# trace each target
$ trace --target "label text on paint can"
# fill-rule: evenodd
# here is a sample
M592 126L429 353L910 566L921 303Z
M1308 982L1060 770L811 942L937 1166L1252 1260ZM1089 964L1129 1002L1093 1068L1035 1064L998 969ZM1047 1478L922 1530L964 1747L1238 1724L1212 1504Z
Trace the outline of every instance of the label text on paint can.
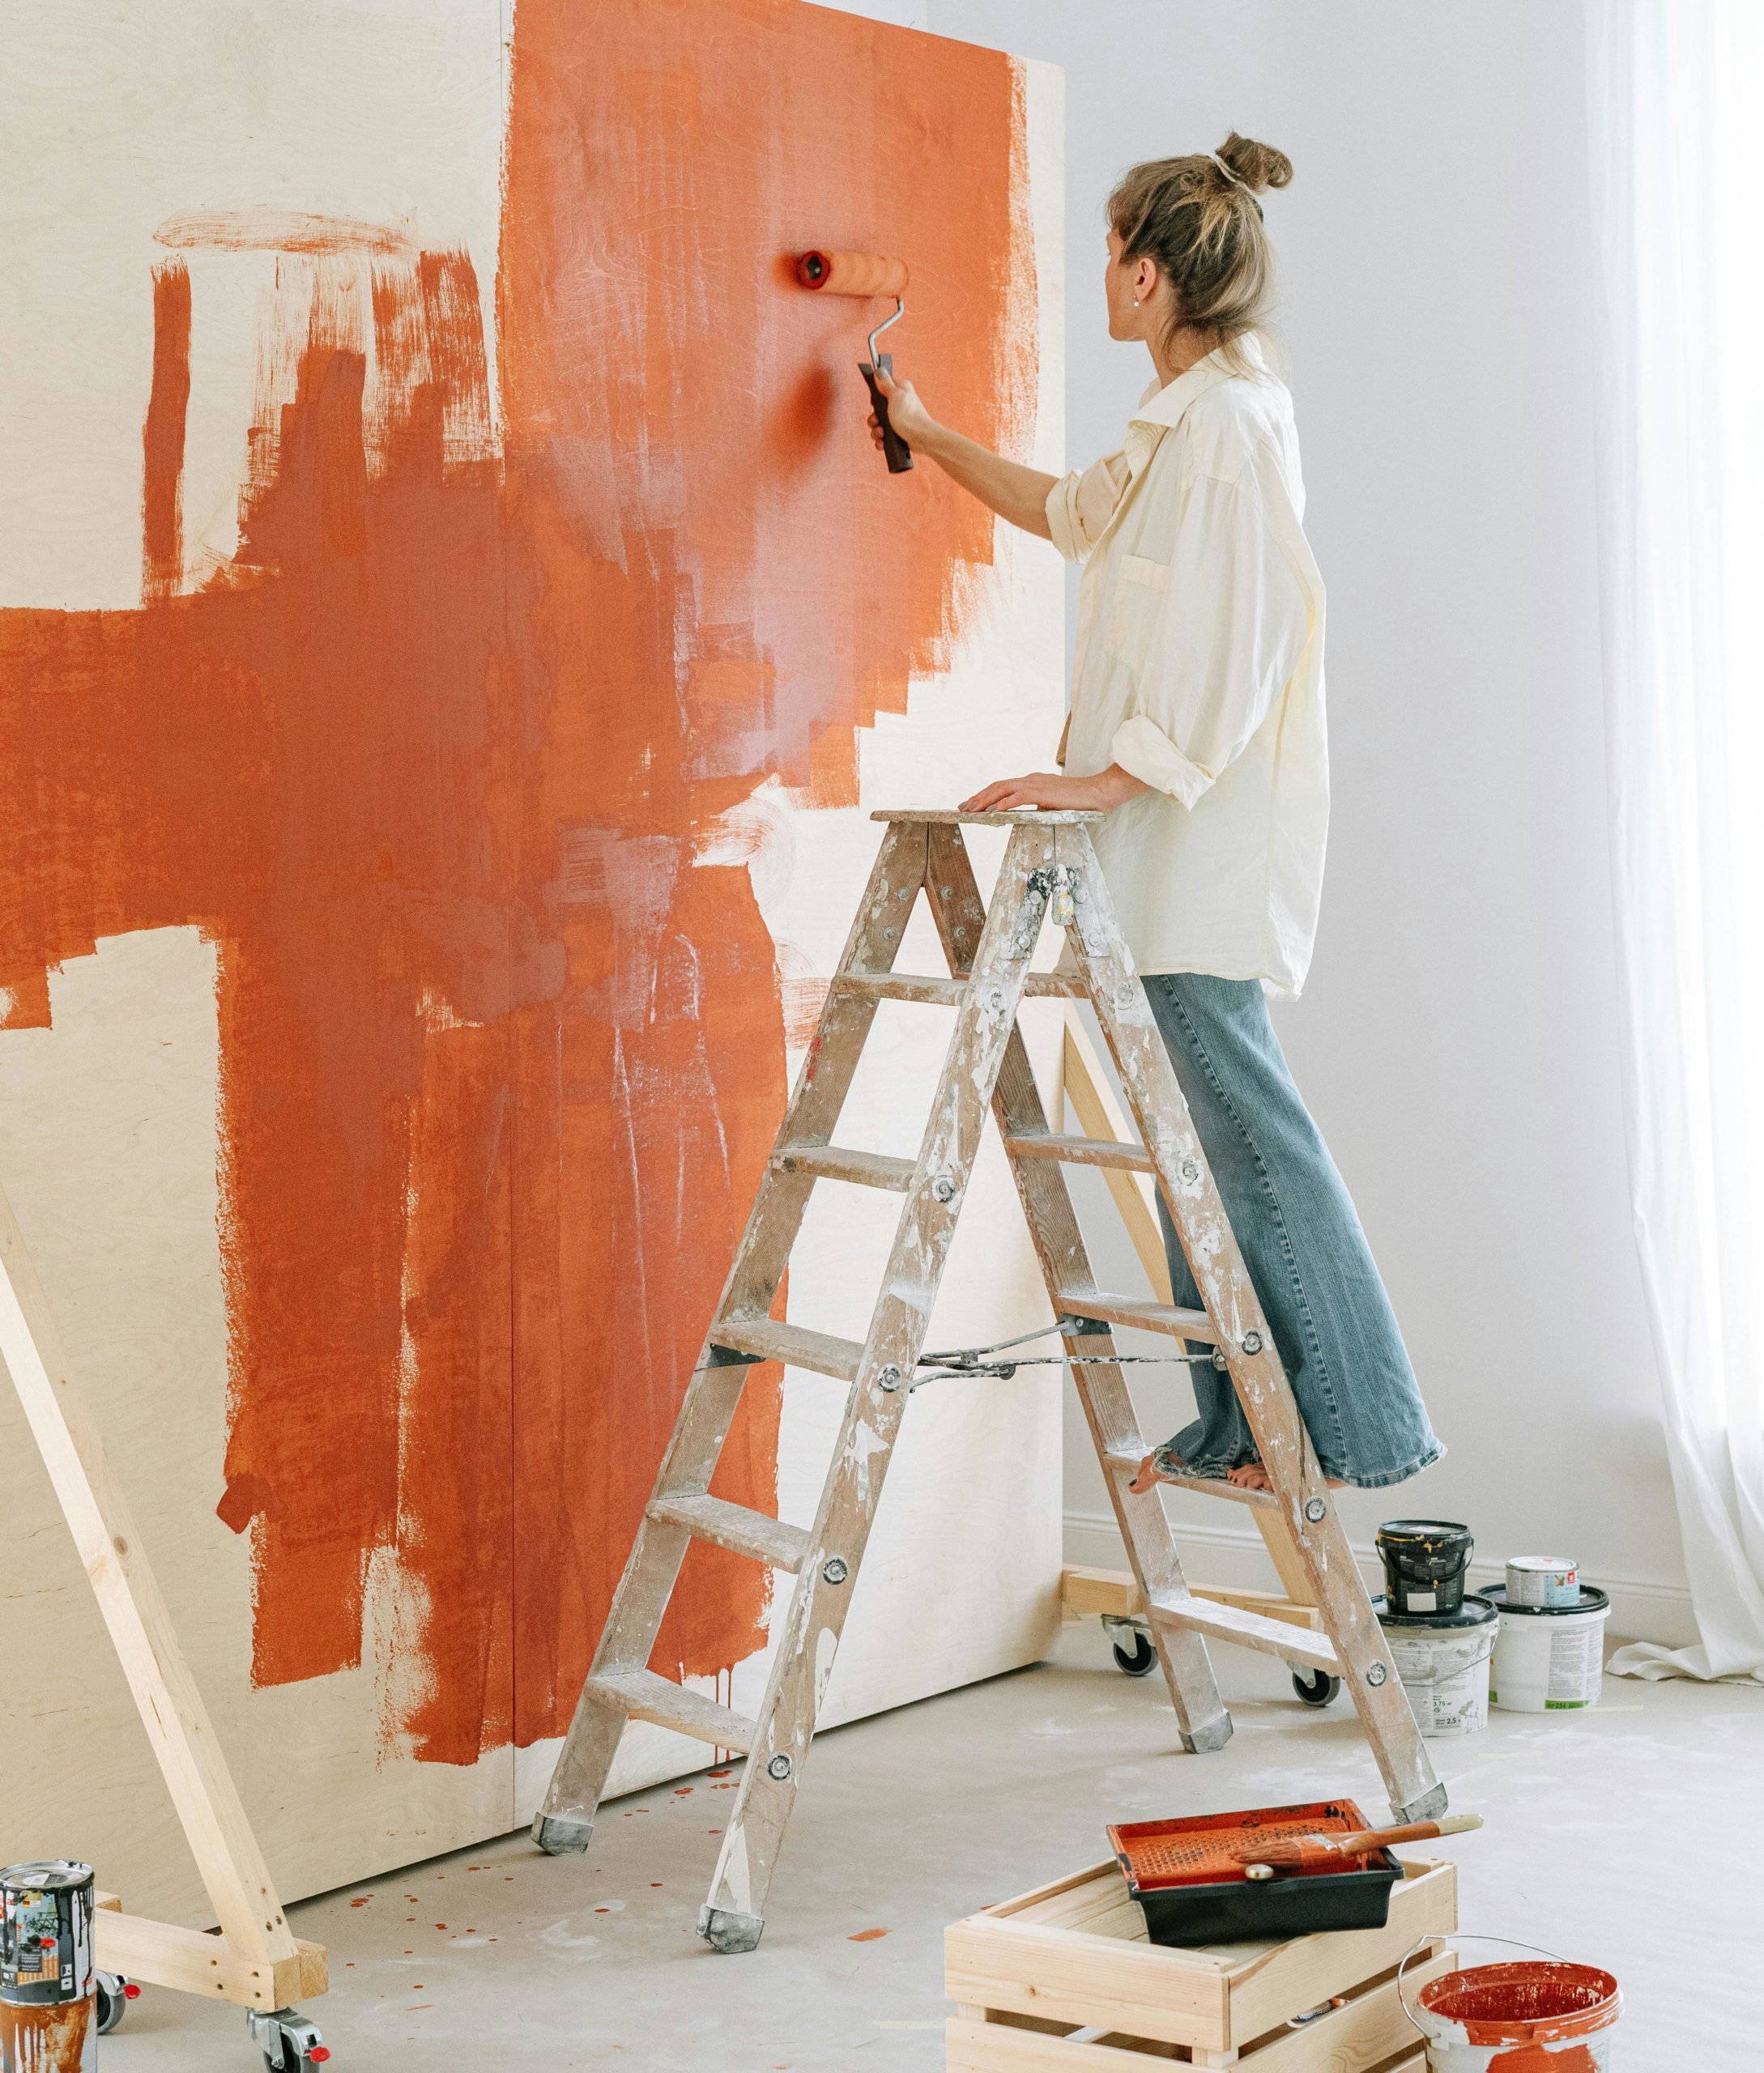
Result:
M1576 1603L1580 1594L1577 1563L1566 1558L1523 1556L1509 1559L1506 1569L1507 1602L1515 1606L1557 1607Z

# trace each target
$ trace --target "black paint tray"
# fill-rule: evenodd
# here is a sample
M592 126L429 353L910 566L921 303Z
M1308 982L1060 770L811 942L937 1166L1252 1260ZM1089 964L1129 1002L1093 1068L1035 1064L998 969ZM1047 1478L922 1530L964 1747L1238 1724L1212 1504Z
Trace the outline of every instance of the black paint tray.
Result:
M1151 1942L1174 1946L1283 1938L1320 1931L1386 1926L1391 1888L1404 1876L1400 1865L1389 1850L1375 1850L1337 1867L1278 1871L1273 1879L1252 1881L1232 1853L1241 1842L1361 1830L1371 1826L1352 1800L1340 1800L1109 1827L1108 1835L1133 1897L1144 1911Z

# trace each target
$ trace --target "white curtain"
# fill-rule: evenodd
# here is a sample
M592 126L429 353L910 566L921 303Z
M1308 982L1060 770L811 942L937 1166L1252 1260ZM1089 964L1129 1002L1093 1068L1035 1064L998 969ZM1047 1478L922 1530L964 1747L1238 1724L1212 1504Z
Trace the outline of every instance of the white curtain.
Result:
M1630 1675L1764 1679L1764 0L1587 0L1591 176L1604 291L1598 377L1608 747L1632 1206L1665 1408L1667 1441L1701 1646L1675 1650L1636 1644L1611 1664Z

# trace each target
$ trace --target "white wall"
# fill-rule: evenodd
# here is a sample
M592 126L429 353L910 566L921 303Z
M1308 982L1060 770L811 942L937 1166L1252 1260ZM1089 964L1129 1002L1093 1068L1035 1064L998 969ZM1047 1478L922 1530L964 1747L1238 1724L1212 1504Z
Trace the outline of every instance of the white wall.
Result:
M1077 463L1114 444L1148 369L1140 351L1110 344L1090 284L1101 257L1101 202L1115 173L1136 159L1216 146L1233 126L1286 150L1297 177L1268 207L1285 270L1284 315L1311 496L1308 526L1331 591L1329 673L1336 803L1322 933L1307 994L1277 1018L1297 1077L1350 1182L1397 1308L1449 1458L1400 1491L1347 1500L1356 1539L1400 1511L1465 1519L1490 1560L1525 1549L1568 1552L1620 1591L1617 1622L1626 1632L1689 1639L1688 1605L1627 1209L1618 1087L1596 608L1589 360L1594 320L1579 10L1497 0L1420 8L1406 1L920 0L925 27L1064 65L1068 77L1068 451ZM1088 1440L1074 1414L1067 1428L1068 1545L1076 1559L1105 1560L1113 1530ZM1215 1505L1183 1498L1172 1509L1200 1527L1196 1573L1247 1574L1260 1559ZM1186 1415L1170 1401L1159 1435Z

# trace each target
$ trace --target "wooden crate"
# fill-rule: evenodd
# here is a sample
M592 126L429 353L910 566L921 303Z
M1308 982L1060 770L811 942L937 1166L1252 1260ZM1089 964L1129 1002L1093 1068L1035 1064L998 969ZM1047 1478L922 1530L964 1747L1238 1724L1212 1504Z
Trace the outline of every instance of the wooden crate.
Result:
M948 2073L1138 2073L1148 2059L1207 2067L1238 2066L1243 2073L1419 2073L1425 2063L1419 2037L1399 2006L1395 1969L1408 1949L1425 1939L1404 1977L1410 1996L1427 1980L1456 1968L1457 1956L1442 1941L1456 1926L1456 1868L1448 1862L1405 1858L1385 1928L1317 1934L1283 1942L1233 1943L1183 1949L1154 1946L1113 1859L954 1923L945 1931L946 1993L959 2005L947 2028ZM1345 2005L1295 2030L1288 2020L1339 1996Z

